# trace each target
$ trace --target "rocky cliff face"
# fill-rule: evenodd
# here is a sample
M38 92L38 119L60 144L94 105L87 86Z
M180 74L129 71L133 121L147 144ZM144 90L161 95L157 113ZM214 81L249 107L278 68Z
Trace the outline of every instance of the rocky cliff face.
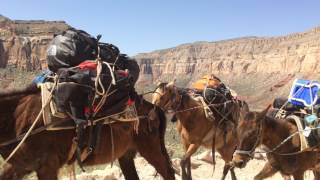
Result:
M53 37L54 34L62 31L70 27L63 21L33 21L11 20L5 17L0 15L0 68L8 67L14 67L25 70L30 71L42 69L46 67L46 63L45 59L47 46Z
M190 44L186 44L173 48L140 54L135 57L139 60L141 68L141 77L139 82L147 84L161 80L171 80L175 77L184 81L182 84L188 84L201 76L205 74L213 73L220 77L230 86L238 91L241 96L254 104L264 103L268 103L268 98L278 95L287 95L293 79L298 78L306 78L317 79L320 71L320 27L318 27L306 32L293 34L286 36L266 38L256 37L250 37L235 39L213 42L198 42Z
M154 87L149 84L155 84L158 80L167 81L177 78L181 86L188 86L196 79L205 74L215 74L221 78L226 84L237 91L239 95L250 103L255 107L260 108L271 101L274 96L287 96L292 82L295 78L301 78L316 79L320 78L320 66L319 62L320 56L320 27L301 33L297 33L285 36L277 37L249 37L213 42L199 42L181 45L177 47L140 54L135 57L139 62L141 70L140 78L138 82L140 88L141 86L145 92ZM47 46L52 38L54 33L58 33L70 27L63 21L28 21L12 20L0 15L0 68L13 67L29 71L38 70L42 69L46 67L46 63L45 59Z

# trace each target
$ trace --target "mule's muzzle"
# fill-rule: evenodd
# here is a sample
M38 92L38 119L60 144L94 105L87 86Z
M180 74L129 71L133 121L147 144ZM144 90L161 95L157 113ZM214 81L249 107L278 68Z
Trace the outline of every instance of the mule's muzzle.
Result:
M242 160L238 160L240 161L233 161L233 165L238 168L244 168L246 166L246 162Z
M232 165L238 168L244 168L246 165L248 161L249 160L244 159L243 156L239 155L235 155L233 158L232 162L231 163Z

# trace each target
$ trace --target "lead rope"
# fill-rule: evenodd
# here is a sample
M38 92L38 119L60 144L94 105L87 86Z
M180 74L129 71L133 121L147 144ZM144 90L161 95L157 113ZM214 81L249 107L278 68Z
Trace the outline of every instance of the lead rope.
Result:
M54 79L54 84L53 88L52 88L48 98L46 101L46 102L43 107L42 107L35 120L23 138L20 142L10 154L4 161L2 165L1 164L1 169L3 169L4 165L6 165L8 162L15 154L21 146L29 136L32 131L39 120L40 120L44 110L44 106L45 108L49 103L51 100L53 92L54 91L57 84L57 75Z

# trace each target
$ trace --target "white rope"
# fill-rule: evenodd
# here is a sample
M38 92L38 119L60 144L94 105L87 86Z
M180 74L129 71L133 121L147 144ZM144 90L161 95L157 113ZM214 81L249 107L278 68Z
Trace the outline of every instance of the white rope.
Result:
M101 80L101 76L100 76L102 72L103 66L103 64L107 65L108 68L112 79L110 86L112 85L116 85L116 79L113 72L114 72L109 63L105 62L102 61L99 54L100 54L100 49L98 46L98 56L96 60L97 66L97 75L95 80L95 84L96 94L102 96L107 93L106 92L103 84ZM101 91L99 91L99 88L101 88Z
M112 78L112 84L115 85L116 85L116 82L115 77L113 72L114 72L109 63L105 62L101 62L104 64L106 64L110 72L110 74Z
M95 81L95 91L96 95L102 96L100 102L98 103L94 113L93 115L94 117L105 103L107 98L107 97L114 93L116 90L112 91L114 92L109 93L110 90L112 85L116 85L116 79L114 75L114 69L112 69L109 63L105 62L102 61L100 57L100 49L98 46L98 56L96 60L97 64L97 75ZM110 74L112 78L111 82L108 87L106 91L105 88L101 80L101 75L103 67L103 63L104 64L108 67ZM95 98L93 102L94 103L95 103L96 97ZM101 91L98 89L101 88Z
M101 78L100 76L102 72L102 65L101 60L98 59L96 60L97 64L97 73L95 81L95 93L102 96L103 95L105 94L105 90L102 81L101 83ZM101 90L100 92L99 88L100 86Z

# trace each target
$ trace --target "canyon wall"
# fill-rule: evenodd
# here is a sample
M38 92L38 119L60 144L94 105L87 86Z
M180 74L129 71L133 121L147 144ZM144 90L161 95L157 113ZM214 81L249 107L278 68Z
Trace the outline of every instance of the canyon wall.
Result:
M315 79L319 78L320 68L320 27L318 27L302 33L296 33L285 36L277 37L249 37L234 39L212 42L198 42L189 44L185 44L172 48L146 53L138 54L136 57L140 63L141 71L139 83L146 84L154 83L158 81L168 81L175 78L182 81L182 85L189 85L196 79L205 74L214 74L218 76L231 87L238 91L238 93L251 103L262 106L269 102L268 98L281 95L287 96L292 81L296 78L304 78Z
M1 15L0 16L0 68L11 67L17 68L22 70L31 71L38 70L42 69L46 67L46 61L45 59L47 46L53 37L53 35L67 29L69 26L63 21L49 21L37 20L33 21L15 20L11 20Z
M169 81L176 78L180 86L189 86L194 81L203 75L212 73L218 76L229 86L237 91L240 97L246 100L255 107L260 108L271 102L274 97L279 96L287 96L293 80L296 78L320 79L320 26L301 33L294 33L289 35L277 37L248 37L212 42L198 42L182 45L172 48L154 51L149 53L142 53L135 56L141 68L141 72L137 88L141 91L148 91L152 89L158 81ZM36 70L40 70L47 67L45 58L47 46L55 33L58 33L70 27L63 21L30 21L12 20L0 15L0 69L10 67L31 72ZM0 78L3 83L7 73L0 73Z

